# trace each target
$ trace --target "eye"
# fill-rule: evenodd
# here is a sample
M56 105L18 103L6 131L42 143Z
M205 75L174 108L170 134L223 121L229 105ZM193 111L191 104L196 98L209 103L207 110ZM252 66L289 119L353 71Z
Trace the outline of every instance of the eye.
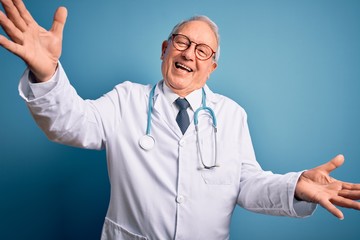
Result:
M177 40L176 43L179 47L187 47L188 46L188 42L186 40L182 39L181 40Z
M204 57L206 56L206 53L201 49L197 49L197 52L199 56Z
M211 48L206 45L198 45L196 51L198 56L202 58L206 58L210 56L212 53Z
M184 48L188 48L189 44L189 41L184 37L179 36L175 39L175 43L176 43L178 47L186 49Z
M190 45L191 44L189 39L185 36L180 34L178 35L174 35L173 43L175 48L181 51L186 50Z

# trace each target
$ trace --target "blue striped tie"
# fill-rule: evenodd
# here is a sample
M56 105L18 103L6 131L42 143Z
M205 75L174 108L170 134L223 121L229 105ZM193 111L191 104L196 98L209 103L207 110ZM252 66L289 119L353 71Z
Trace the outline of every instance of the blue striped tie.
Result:
M180 110L176 118L176 120L183 134L184 134L188 127L190 123L189 118L187 111L187 109L190 105L186 99L178 98L175 102L177 106L178 106Z

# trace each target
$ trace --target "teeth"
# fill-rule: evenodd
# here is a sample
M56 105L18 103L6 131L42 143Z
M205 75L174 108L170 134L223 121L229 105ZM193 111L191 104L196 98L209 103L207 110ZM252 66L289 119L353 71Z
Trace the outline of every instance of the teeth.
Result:
M192 69L180 63L176 62L175 65L177 68L181 68L184 69L189 72L192 72Z

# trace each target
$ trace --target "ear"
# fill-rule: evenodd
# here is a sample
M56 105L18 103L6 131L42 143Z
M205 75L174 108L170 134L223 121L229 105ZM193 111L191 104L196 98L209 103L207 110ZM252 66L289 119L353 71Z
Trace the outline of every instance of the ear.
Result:
M216 67L217 68L218 65L214 60L211 66L209 71L208 78L209 78L212 72L215 71Z
M218 64L214 61L212 64L212 71L210 72L212 72L217 68Z
M163 60L164 58L165 53L168 46L168 41L166 40L164 41L163 41L162 45L161 58L159 59Z

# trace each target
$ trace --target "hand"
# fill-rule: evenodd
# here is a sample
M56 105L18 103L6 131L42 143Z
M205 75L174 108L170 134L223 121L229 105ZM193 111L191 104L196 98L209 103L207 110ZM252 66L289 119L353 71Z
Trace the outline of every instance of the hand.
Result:
M38 25L26 8L24 4L21 0L0 0L6 14L6 15L0 10L0 24L10 39L0 35L0 45L11 52L23 59L35 76L38 81L46 81L50 79L56 70L59 58L61 54L63 30L66 21L67 13L66 8L62 7L58 8L55 14L51 29L48 31Z
M331 213L340 219L344 218L343 213L335 206L350 208L360 210L360 202L354 201L360 199L360 184L353 184L340 181L330 177L329 173L343 164L345 158L341 155L338 155L327 163L312 169L304 172L300 177L296 187L295 194L297 198L307 201L317 203L326 209Z

